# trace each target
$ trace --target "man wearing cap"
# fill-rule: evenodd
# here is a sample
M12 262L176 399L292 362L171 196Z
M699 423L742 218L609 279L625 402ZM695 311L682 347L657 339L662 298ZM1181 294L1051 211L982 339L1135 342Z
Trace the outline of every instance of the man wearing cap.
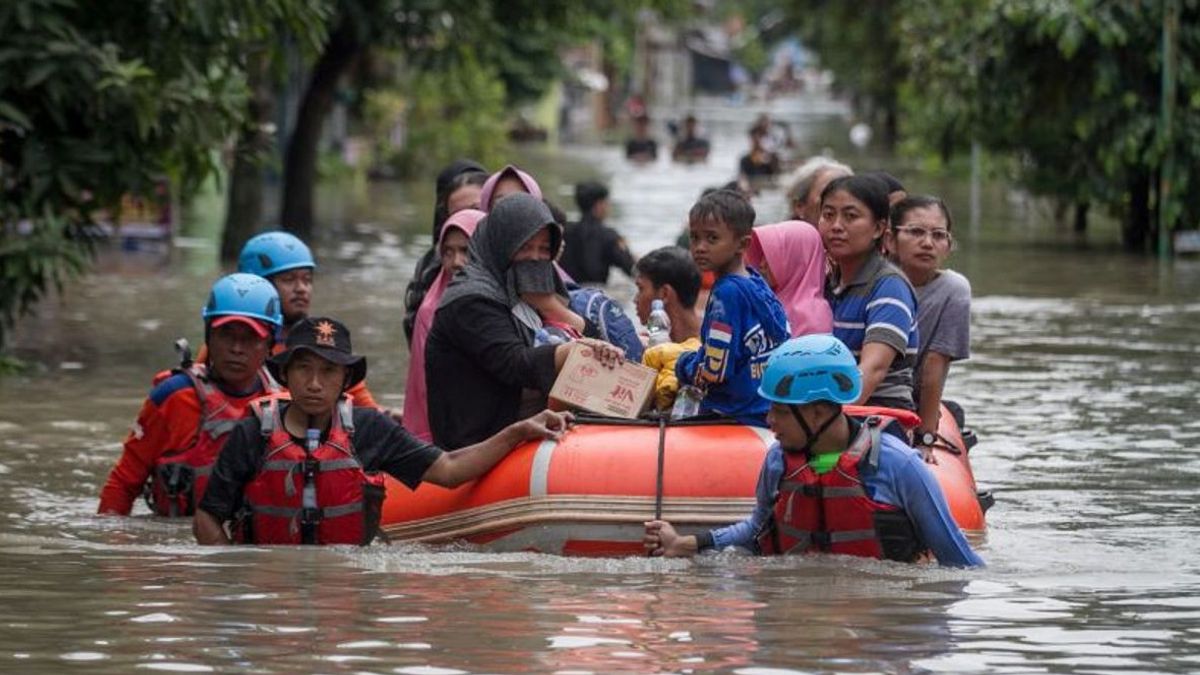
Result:
M178 369L167 373L154 385L125 441L123 453L102 487L98 513L128 516L137 497L146 491L147 502L156 514L167 516L190 516L203 493L210 468L234 423L243 416L250 402L278 389L263 367L281 319L279 297L272 284L260 277L248 274L231 274L215 282L203 313L208 351L197 363L186 362Z
M604 223L609 211L609 190L605 185L592 181L584 181L576 186L575 197L581 216L579 222L565 226L563 254L559 262L565 271L579 284L606 285L611 267L618 267L632 278L634 260L625 241L618 232Z
M449 452L415 439L398 423L377 410L350 406L345 391L366 376L366 358L352 354L349 330L332 318L310 317L299 322L288 335L287 350L269 359L268 368L291 391L291 401L271 400L253 406L254 414L237 425L216 463L208 489L196 513L193 532L200 544L225 544L235 541L260 544L368 544L376 533L385 490L379 472L387 473L414 490L423 481L449 488L480 477L519 444L531 438L556 438L568 425L572 416L548 411L514 423L480 443Z

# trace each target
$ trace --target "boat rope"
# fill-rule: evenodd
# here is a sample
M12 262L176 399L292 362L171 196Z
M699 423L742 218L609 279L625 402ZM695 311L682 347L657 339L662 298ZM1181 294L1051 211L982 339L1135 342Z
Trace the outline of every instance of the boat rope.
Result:
M668 414L660 414L658 420L659 431L658 438L656 488L654 520L661 520L662 516L662 509L664 486L664 470L666 433L668 418Z

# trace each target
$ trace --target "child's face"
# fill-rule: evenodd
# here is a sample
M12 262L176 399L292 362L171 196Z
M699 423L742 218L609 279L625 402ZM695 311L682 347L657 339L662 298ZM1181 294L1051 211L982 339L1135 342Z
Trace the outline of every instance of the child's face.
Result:
M712 271L719 275L727 273L741 260L750 239L749 235L739 236L722 221L710 219L703 221L689 223L690 252L699 269L703 272Z

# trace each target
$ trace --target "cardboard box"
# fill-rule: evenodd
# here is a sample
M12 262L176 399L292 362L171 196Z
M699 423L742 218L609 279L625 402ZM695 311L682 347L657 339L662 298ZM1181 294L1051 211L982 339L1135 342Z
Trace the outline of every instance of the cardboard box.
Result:
M646 409L652 398L657 374L654 369L625 360L618 368L608 369L593 357L591 348L579 345L570 353L549 394L552 407L563 407L582 410L602 415L633 419Z

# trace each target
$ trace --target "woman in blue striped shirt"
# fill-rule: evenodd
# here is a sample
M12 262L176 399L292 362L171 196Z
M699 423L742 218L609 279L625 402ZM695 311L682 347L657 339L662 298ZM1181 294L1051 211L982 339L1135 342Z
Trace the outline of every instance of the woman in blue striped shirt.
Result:
M888 226L888 186L876 176L856 175L834 179L822 193L818 227L833 267L826 284L826 296L833 309L833 333L855 353L863 378L862 394L858 403L914 410L912 371L918 345L915 293L903 273L883 256L880 248Z

